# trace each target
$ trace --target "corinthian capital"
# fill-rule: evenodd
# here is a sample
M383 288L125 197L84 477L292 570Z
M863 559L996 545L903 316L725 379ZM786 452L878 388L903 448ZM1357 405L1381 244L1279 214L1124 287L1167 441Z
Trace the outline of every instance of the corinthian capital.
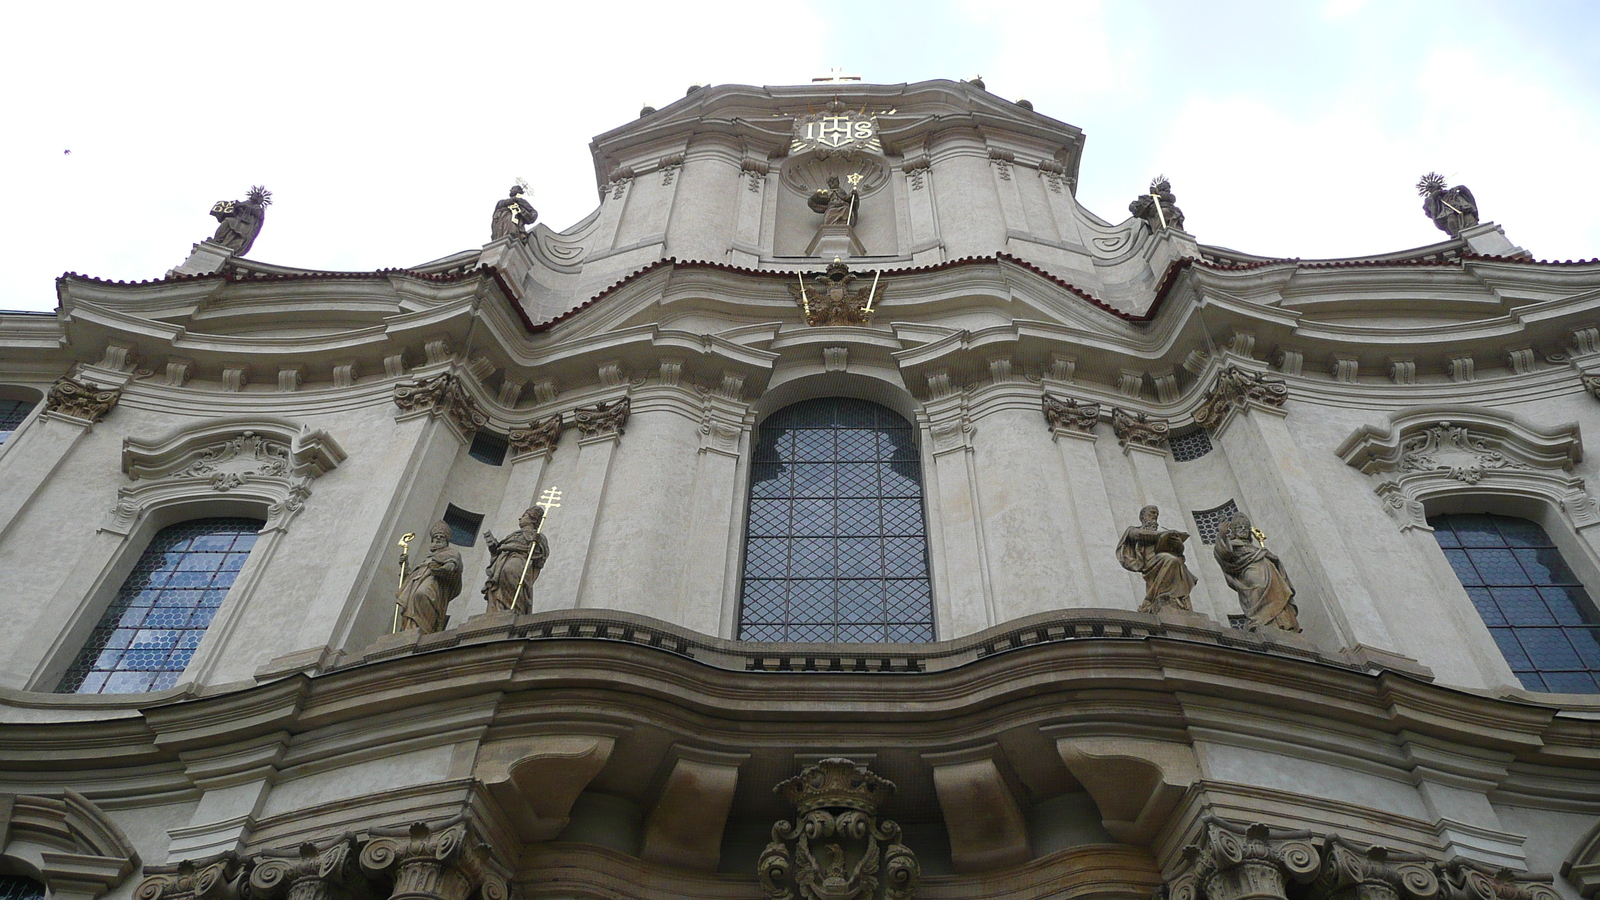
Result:
M242 879L241 863L232 851L226 853L197 860L185 860L175 864L145 867L146 878L139 884L134 893L135 900L235 900L239 898Z
M435 825L416 823L409 826L372 829L359 854L359 867L370 877L388 876L394 880L389 900L468 900L471 896L484 900L509 900L509 891L504 874L492 863L487 847L472 837L466 824L458 820Z
M425 412L434 416L443 416L468 437L487 424L487 417L456 376L447 372L413 384L395 386L394 401L403 414Z
M337 892L353 883L359 877L351 861L352 851L349 839L341 838L329 845L308 842L288 851L269 851L255 857L248 881L252 900L330 900Z
M1316 881L1321 896L1328 900L1429 900L1442 897L1441 883L1434 865L1424 857L1392 851L1380 846L1357 846L1336 835L1331 835L1322 843L1323 869Z
M1202 820L1202 829L1198 840L1183 851L1183 868L1169 886L1169 900L1285 900L1288 883L1309 883L1320 869L1320 854L1312 842L1310 832L1272 829L1262 824L1241 826L1209 816Z
M103 389L68 375L60 379L50 388L46 401L46 411L94 423L104 417L117 402L121 393L121 388Z

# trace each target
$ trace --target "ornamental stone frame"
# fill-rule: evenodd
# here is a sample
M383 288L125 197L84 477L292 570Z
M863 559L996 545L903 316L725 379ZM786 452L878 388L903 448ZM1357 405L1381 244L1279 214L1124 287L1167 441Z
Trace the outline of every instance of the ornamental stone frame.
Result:
M1364 426L1353 431L1335 451L1350 466L1379 479L1374 489L1402 530L1426 527L1426 502L1451 495L1488 493L1541 501L1561 511L1574 531L1600 524L1600 513L1582 478L1570 473L1582 456L1581 435L1575 422L1544 429L1506 412L1459 405L1419 407L1390 416L1388 426Z
M71 789L64 789L60 796L50 796L0 793L0 849L10 849L12 856L18 856L27 844L38 849L40 875L54 900L94 900L121 884L140 864L139 856L119 827L92 802Z
M329 433L279 418L244 417L209 420L180 428L152 442L127 437L123 442L122 469L134 484L119 489L117 500L100 531L127 535L137 520L153 508L209 499L222 495L262 504L268 512L262 534L283 529L311 494L311 482L339 465L347 455Z

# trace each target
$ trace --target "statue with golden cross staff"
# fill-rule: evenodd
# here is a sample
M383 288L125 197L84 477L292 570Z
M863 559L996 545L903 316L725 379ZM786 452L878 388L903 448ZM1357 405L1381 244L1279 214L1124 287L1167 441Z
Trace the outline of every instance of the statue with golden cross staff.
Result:
M498 541L489 530L484 533L491 556L483 592L491 610L527 612L532 608L524 592L537 578L549 555L548 539L542 534L542 524L549 510L560 506L561 490L551 487L543 492L540 501L527 509L519 520L519 530Z

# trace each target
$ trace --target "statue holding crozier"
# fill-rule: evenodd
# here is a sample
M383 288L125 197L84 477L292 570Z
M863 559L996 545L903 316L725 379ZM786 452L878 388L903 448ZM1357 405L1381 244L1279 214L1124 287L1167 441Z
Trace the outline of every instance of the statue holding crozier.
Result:
M1117 559L1124 568L1142 574L1146 585L1146 595L1139 609L1143 612L1158 612L1164 609L1191 610L1190 594L1198 579L1186 566L1184 555L1184 542L1190 537L1186 532L1160 528L1158 524L1159 507L1148 505L1140 510L1140 525L1127 528L1117 549Z
M459 551L450 546L451 529L444 521L438 521L429 530L430 545L428 554L405 572L397 594L399 630L417 629L424 635L440 632L446 627L448 605L461 592L463 561Z

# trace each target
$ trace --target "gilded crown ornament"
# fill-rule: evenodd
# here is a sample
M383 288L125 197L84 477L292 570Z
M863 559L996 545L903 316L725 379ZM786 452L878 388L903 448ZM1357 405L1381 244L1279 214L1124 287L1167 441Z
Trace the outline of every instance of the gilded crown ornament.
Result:
M797 894L805 900L909 900L914 894L921 869L913 852L900 842L901 826L891 821L877 819L877 809L894 793L895 784L846 758L827 758L773 788L797 807L797 821L780 820L772 828L772 839L758 860L757 873L762 888L769 900L793 900Z

